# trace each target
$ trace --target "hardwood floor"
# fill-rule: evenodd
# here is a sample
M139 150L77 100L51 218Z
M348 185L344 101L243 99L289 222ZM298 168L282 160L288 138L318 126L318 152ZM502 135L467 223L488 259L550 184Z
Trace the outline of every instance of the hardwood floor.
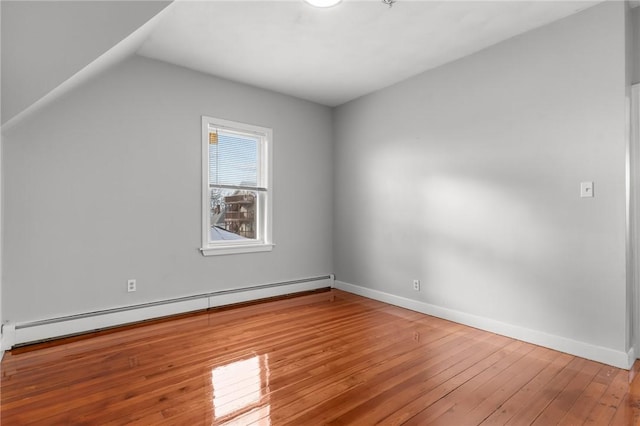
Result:
M84 339L7 352L1 365L0 416L1 425L187 425L224 424L233 425L399 424L416 425L633 425L640 424L640 378L629 383L630 372L334 290L327 292L201 314L116 331Z

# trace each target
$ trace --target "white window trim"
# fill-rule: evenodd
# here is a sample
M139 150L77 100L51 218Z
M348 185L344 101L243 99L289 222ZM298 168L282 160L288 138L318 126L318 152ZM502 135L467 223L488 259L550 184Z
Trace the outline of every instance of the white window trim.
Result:
M202 133L201 137L202 151L202 188L201 199L202 207L201 211L202 221L202 245L200 250L204 256L246 253L271 251L274 246L272 238L272 129L233 121L204 116L202 116ZM209 242L210 213L209 196L209 129L210 125L220 128L256 134L263 138L262 151L263 160L261 165L265 167L262 178L266 191L265 204L259 226L262 230L263 238L259 241L240 241L213 243Z

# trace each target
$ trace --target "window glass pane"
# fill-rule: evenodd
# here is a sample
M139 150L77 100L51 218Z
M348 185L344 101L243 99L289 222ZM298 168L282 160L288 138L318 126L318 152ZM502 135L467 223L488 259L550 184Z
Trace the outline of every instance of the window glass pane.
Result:
M227 185L259 187L258 175L258 155L259 139L248 135L240 135L221 131L217 131L217 138L210 135L209 142L209 183L216 185Z
M209 241L232 240L255 240L257 237L257 216L258 192L254 191L238 190L215 188L210 188L210 208L211 212L210 221L211 227L209 233Z

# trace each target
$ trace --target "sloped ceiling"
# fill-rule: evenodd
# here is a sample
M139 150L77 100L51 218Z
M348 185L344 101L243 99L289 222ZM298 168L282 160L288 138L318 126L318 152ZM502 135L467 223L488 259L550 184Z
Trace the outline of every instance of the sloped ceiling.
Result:
M341 4L327 9L314 8L301 1L184 1L180 0L165 14L141 48L139 54L221 77L281 92L330 106L334 106L390 85L427 70L478 51L496 43L590 7L602 1L426 1L399 0L390 8L378 0L343 0Z
M498 42L588 8L603 0L556 1L540 0L516 1L398 0L391 9L377 0L345 0L338 6L327 9L314 8L299 0L269 1L218 0L136 1L87 0L81 1L40 1L2 0L1 42L2 64L1 104L3 124L26 115L37 106L101 71L107 66L136 53L224 78L288 94L330 106L334 106L395 83L416 74L473 53Z
M3 124L45 96L116 45L169 5L171 1L21 1L3 0L0 4L1 10L1 96L2 120Z

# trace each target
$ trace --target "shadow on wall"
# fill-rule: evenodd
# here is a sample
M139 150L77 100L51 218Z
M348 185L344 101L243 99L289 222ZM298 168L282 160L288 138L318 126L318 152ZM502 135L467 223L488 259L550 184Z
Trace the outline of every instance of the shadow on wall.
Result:
M596 318L605 314L596 292L592 290L587 282L606 282L611 265L584 269L582 252L590 252L589 242L599 239L598 220L587 207L594 199L579 199L578 186L572 187L570 179L562 179L562 184L552 183L564 171L549 164L541 157L535 171L519 167L518 162L484 158L480 159L446 157L426 159L402 154L396 149L404 144L395 144L395 149L382 149L363 160L368 163L360 176L353 176L363 186L363 194L349 194L359 220L352 222L357 229L354 233L361 258L371 259L358 279L375 289L392 292L432 304L529 327L535 324L542 329L562 335L591 335L593 325L574 319L587 314ZM414 292L408 285L411 279L422 279L423 285L420 292ZM584 218L578 220L570 214L576 208ZM584 227L584 221L591 223L594 228ZM569 231L569 238L557 229ZM405 152L416 152L405 145Z

